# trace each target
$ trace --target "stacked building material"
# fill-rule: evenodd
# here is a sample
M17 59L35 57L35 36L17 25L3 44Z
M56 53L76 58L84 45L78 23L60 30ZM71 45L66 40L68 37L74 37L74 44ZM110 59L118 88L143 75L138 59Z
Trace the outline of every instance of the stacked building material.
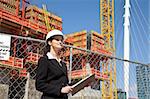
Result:
M111 52L105 50L104 45L104 40L103 35L98 33L94 31L87 32L86 30L83 30L79 32L70 33L72 34L68 34L64 35L66 36L66 41L67 41L73 44L73 46L74 46L78 47L83 48L97 52L99 52L103 54L111 55Z
M64 35L66 36L66 41L72 43L73 45L74 46L82 48L87 48L87 31L85 30L81 30L83 31L76 32L69 34Z
M91 48L87 48L93 51L101 53L107 55L112 55L112 53L111 52L106 50L104 46L104 39L103 35L98 33L99 32L91 31L90 34L92 36L88 37L92 39L89 39L89 42L91 46L89 47Z
M20 6L20 0L0 0L0 9L8 12L15 15L18 15L19 10Z
M90 36L91 34L91 49L94 51L100 50L104 49L104 40L102 35L94 31L91 31Z
M37 23L40 27L45 26L43 27L47 27L46 21L48 21L49 24L48 25L50 26L50 30L55 29L63 30L62 29L62 19L58 16L57 16L54 14L46 11L46 12L42 9L32 5L28 6L26 9L26 13L25 18L29 20L31 21L29 22Z

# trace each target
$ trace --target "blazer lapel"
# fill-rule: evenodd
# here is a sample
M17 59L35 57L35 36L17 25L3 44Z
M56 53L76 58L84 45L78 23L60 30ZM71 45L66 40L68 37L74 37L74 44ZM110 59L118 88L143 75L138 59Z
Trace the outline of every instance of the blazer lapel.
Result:
M54 65L58 67L66 76L67 74L66 68L65 68L63 63L61 62L60 62L62 64L59 64L59 63L58 61L54 59L54 60L51 61Z

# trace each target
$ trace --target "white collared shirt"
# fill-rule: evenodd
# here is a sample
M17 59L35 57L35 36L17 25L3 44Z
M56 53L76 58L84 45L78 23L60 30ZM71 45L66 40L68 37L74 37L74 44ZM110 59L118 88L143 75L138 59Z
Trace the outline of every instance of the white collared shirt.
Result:
M55 57L49 52L48 51L46 55L48 56L48 59L56 59L60 64L61 59L59 59L59 60Z

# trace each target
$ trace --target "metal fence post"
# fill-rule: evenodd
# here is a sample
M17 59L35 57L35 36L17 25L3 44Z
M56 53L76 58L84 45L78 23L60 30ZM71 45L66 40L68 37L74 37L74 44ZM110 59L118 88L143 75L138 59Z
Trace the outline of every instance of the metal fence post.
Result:
M72 65L72 46L70 49L70 57L69 70L69 83L71 83L71 77Z
M29 85L30 75L28 71L27 75L27 79L25 87L25 94L23 99L28 99L28 95L29 89L28 91L29 87Z

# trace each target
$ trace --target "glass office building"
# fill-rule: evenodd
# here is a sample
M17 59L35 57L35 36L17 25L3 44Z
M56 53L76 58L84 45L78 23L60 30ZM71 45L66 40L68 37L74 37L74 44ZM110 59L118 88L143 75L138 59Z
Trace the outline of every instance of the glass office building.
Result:
M138 98L141 99L150 99L150 63L149 66L137 66L136 69L137 82L137 86Z

